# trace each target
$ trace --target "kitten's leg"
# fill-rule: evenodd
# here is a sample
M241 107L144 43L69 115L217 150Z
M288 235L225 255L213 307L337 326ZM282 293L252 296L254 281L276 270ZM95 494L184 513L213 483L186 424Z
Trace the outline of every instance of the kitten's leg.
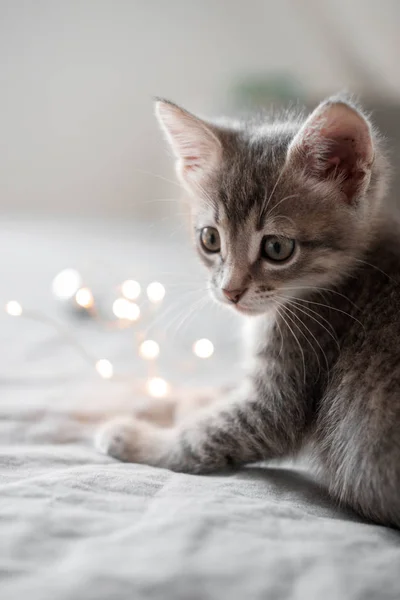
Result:
M400 526L400 399L396 393L390 398L389 387L381 388L378 383L375 389L369 388L364 389L348 377L349 382L334 385L332 392L327 394L322 403L318 422L315 447L322 466L322 474L332 496L341 503L346 504L368 519L388 525ZM386 389L386 399L382 390Z
M190 389L174 391L170 397L160 399L148 398L137 407L134 411L134 417L145 420L162 427L170 427L176 423L186 418L192 414L225 398L231 387L225 386L224 388L195 390Z
M305 409L303 404L288 387L284 397L277 391L245 383L241 388L222 401L204 409L169 429L156 427L150 423L133 419L106 423L99 432L96 441L100 450L121 460L148 464L186 472L204 472L221 469L227 466L247 463L269 458L282 456L296 451L300 445L305 423Z

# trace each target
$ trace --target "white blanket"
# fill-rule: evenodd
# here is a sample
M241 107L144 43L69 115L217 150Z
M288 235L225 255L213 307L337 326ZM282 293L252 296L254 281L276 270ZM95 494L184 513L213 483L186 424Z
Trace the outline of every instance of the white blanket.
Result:
M142 466L120 463L98 454L91 444L92 430L107 413L131 409L135 402L128 382L104 382L47 326L3 315L1 319L0 378L0 600L44 600L157 599L164 600L227 599L356 600L400 598L400 537L397 531L367 523L347 511L337 509L318 485L303 471L284 467L252 466L226 476L190 476ZM2 302L15 298L64 322L85 347L100 357L110 358L116 367L141 375L144 368L132 352L132 334L102 331L92 321L78 321L52 299L48 286L58 269L100 259L111 264L111 269L89 269L101 291L111 289L111 279L134 275L143 280L160 279L167 284L171 276L161 272L174 271L178 282L183 280L180 273L188 272L187 280L192 282L194 265L182 250L180 239L173 244L159 234L94 224L86 225L7 222L2 231L3 254L1 268ZM232 321L220 323L221 315L211 309L180 333L168 328L166 362L159 361L164 377L208 383L212 372L214 379L225 379L235 355L230 353L231 339L220 337L223 328L232 330ZM213 336L217 348L214 362L187 365L192 338Z

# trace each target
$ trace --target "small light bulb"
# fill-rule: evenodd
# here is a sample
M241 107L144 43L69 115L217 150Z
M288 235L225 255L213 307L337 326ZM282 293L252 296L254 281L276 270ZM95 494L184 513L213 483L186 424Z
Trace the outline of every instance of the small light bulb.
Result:
M9 301L5 306L5 311L11 316L19 316L23 313L22 307L20 303L16 301Z
M210 340L204 338L196 341L193 346L193 352L197 357L205 359L211 357L214 351L214 346Z
M126 319L130 321L135 321L139 319L140 315L140 309L138 305L134 303L130 302L129 301L129 305L127 308L126 315Z
M114 301L112 309L114 314L117 318L125 318L127 301L123 298L119 298Z
M75 298L76 302L79 306L83 308L88 309L92 307L94 303L94 300L93 295L89 288L80 288L76 293Z
M138 305L123 298L119 298L114 301L112 309L114 314L117 318L126 320L135 321L140 317L140 309Z
M76 293L80 287L82 282L81 276L78 271L69 268L60 272L54 279L52 283L52 290L54 295L59 298L64 299L68 299L73 297Z
M160 350L158 343L152 340L146 340L140 345L139 352L141 357L148 360L153 360L159 356Z
M139 296L141 292L141 288L140 284L136 281L132 280L127 280L122 283L121 288L121 289L123 296L129 300L136 300Z
M167 382L163 379L158 377L153 377L155 378L150 378L147 382L147 390L149 394L153 397L157 398L161 398L166 396L169 390L169 386Z
M108 359L101 359L96 362L95 367L96 370L101 377L105 379L109 379L112 378L113 374L113 367L111 363Z
M157 282L152 282L147 286L147 290L146 290L148 298L152 303L156 304L162 301L166 293L165 288L161 283Z

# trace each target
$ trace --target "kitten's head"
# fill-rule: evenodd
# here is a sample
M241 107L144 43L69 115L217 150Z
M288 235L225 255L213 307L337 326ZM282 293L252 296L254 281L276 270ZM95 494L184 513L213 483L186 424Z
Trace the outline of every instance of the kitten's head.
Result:
M294 116L281 120L251 122L203 121L170 102L159 100L156 105L156 114L176 156L177 173L191 201L196 248L209 271L211 292L216 299L245 314L261 314L287 297L303 296L308 290L332 286L348 273L357 258L369 244L384 190L384 159L379 150L376 137L366 116L353 104L341 98L333 98L323 103L306 119Z

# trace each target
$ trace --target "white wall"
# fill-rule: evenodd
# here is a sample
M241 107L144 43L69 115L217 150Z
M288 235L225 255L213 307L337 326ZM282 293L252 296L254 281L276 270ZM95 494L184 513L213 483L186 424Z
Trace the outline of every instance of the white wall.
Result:
M313 95L319 96L345 86L357 91L375 87L385 96L398 97L400 90L400 71L396 66L395 35L398 25L396 0L373 2L338 0L323 3L318 0L113 0L0 0L0 210L66 214L152 214L158 204L147 201L176 195L177 188L140 171L172 176L171 166L152 114L152 95L162 95L181 103L195 111L210 112L224 105L225 95L235 77L247 74L281 70L293 72Z

